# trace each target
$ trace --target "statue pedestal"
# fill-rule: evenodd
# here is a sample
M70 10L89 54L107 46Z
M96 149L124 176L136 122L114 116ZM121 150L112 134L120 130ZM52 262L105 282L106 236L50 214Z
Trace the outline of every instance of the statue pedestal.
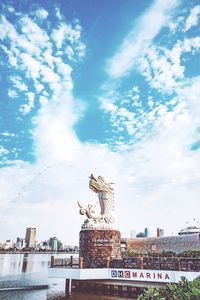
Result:
M116 230L102 229L85 229L80 231L79 246L79 257L83 257L83 267L85 268L108 267L109 262L112 258L119 259L121 258L121 248L120 250L121 242L121 236L120 231Z

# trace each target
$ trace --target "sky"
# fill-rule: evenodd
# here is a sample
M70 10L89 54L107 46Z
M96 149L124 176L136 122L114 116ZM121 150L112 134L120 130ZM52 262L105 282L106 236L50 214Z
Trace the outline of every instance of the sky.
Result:
M46 240L55 235L66 244L77 244L84 216L79 215L78 200L81 204L96 203L97 195L90 190L88 186L90 173L100 175L115 183L116 216L122 237L130 237L130 230L143 231L146 226L154 237L157 227L163 228L166 235L175 235L192 220L199 220L200 172L200 0L100 0L34 0L1 0L0 9L0 189L0 241L25 236L26 227L37 227L37 241Z

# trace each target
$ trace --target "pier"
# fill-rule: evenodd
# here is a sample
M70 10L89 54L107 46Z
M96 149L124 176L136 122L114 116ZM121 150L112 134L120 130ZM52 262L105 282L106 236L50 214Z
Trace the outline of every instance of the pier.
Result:
M200 275L200 270L191 271L192 262L194 262L196 266L199 266L200 258L196 258L195 262L192 258L184 259L184 263L174 264L174 270L172 270L172 264L170 264L170 258L163 258L165 261L168 260L168 269L160 269L156 268L154 269L150 268L151 265L144 264L144 258L138 258L140 263L138 268L125 267L119 267L120 263L124 265L123 259L110 261L110 264L105 268L83 268L83 263L82 259L75 258L71 257L67 259L59 259L52 257L51 260L51 265L48 271L50 278L64 278L66 281L66 295L71 295L72 291L90 292L95 294L100 293L104 295L116 295L122 297L130 297L138 295L146 288L150 286L155 287L164 286L169 283L177 284L181 279L181 277L185 277L190 281L191 281ZM154 256L154 266L156 266L155 261L156 258ZM118 263L118 267L115 266L116 261ZM134 258L129 258L130 262ZM171 258L171 263L175 261ZM151 262L150 257L147 261ZM128 259L124 260L127 264ZM198 264L196 265L197 260L198 260ZM181 260L179 257L179 263Z

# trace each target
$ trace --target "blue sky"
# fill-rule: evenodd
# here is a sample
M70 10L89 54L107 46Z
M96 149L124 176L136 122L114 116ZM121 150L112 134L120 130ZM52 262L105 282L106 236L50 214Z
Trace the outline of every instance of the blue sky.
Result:
M175 234L188 221L194 218L198 219L200 167L200 125L199 121L200 105L199 99L200 89L200 1L172 0L139 1L121 0L78 0L70 1L16 1L1 1L0 12L0 103L0 155L1 159L0 180L1 191L0 202L0 221L6 225L6 230L1 233L2 239L13 238L17 235L23 235L27 226L37 226L39 240L54 234L66 241L76 241L82 221L76 202L83 198L83 202L93 202L95 197L88 188L88 175L93 172L116 182L116 195L118 220L123 236L129 236L130 229L143 230L147 225L153 235L158 226L164 228L167 234ZM65 232L70 222L74 231ZM55 226L51 226L51 219L55 219ZM57 220L63 219L62 224ZM14 225L18 219L18 226Z

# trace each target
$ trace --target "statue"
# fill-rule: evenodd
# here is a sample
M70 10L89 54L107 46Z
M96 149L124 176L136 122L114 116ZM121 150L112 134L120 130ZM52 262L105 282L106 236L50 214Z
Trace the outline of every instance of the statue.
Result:
M104 178L101 176L96 177L95 175L91 174L89 184L89 188L93 191L98 194L98 196L100 207L100 211L99 215L96 211L96 207L91 204L86 205L88 206L83 206L78 202L80 209L79 211L81 215L85 215L88 217L87 218L82 226L82 228L107 228L112 227L112 223L113 225L115 221L114 213L115 209L114 204L114 192L113 183L109 182L106 182Z

